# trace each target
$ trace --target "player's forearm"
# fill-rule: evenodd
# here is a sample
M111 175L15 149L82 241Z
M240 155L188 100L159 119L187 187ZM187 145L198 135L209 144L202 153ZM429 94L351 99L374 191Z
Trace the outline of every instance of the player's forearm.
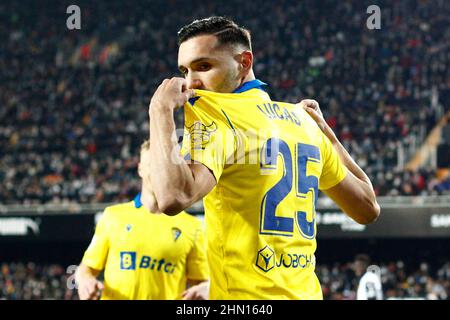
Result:
M354 208L361 207L357 210L353 211L349 209L345 212L354 212L349 215L357 221L373 221L373 218L379 215L380 208L376 199L376 195L371 182L369 178L366 174L353 159L337 138L331 128L326 128L326 134L330 139L334 148L343 164L355 177L355 181L358 181L358 188L362 191L360 201L352 201L352 207Z
M347 151L338 140L332 144L335 150L336 150L342 162L348 170L354 174L357 178L369 186L373 192L373 188L372 184L369 178L366 174L353 159Z
M99 273L99 271L92 268L82 263L81 263L77 269L76 273L75 274L75 281L78 283L82 282L83 280L90 279L94 278L95 280Z
M99 276L100 271L92 268L82 263L81 263L77 270L75 275L75 279L77 284L77 289L80 300L86 300L97 299L100 297L99 294L104 288L103 284L97 280L98 274Z
M152 156L152 161L150 169L150 177L154 193L159 207L162 212L169 214L176 214L185 208L186 204L190 202L190 193L191 187L194 183L194 179L191 170L181 156L179 150L176 134L172 110L159 106L151 107L150 114L150 149Z
M372 184L369 178L361 168L357 164L350 155L340 142L330 127L326 126L324 129L324 133L331 141L334 148L338 154L340 159L347 169L351 172L360 180L365 183L373 190Z
M348 174L339 184L326 190L325 193L348 215L357 222L363 224L371 223L377 219L380 213L380 207L377 202L374 190L370 180L361 168L355 162L339 141L331 128L325 121L316 100L302 100L300 105L312 118L317 124L322 131L331 142L334 150L335 150L344 166L348 169Z

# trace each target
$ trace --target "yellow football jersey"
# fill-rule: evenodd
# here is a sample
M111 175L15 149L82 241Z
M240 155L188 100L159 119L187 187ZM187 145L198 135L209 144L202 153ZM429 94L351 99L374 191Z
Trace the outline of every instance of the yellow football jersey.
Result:
M164 214L151 214L142 205L139 194L132 202L107 207L97 224L95 234L81 262L92 268L99 270L104 270L104 290L100 299L106 300L139 299L181 299L181 294L186 288L186 279L205 280L209 279L209 272L206 257L206 244L202 222L197 218L184 212L172 217Z
M323 190L334 186L344 179L347 171L334 150L331 143L314 121L303 109L291 104L273 101L261 87L265 83L256 80L246 83L234 93L227 94L196 90L196 96L185 104L185 134L181 151L185 158L202 163L210 169L218 183L204 199L205 216L208 245L208 260L211 273L211 299L322 299L322 291L314 271L315 265L316 236L315 209L319 189Z

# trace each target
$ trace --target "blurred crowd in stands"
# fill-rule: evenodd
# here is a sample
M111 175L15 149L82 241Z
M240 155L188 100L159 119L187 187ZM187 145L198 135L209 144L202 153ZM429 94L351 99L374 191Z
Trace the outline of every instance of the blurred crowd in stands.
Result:
M319 101L327 120L354 158L370 176L378 195L449 194L450 182L448 175L437 177L434 169L427 167L412 172L401 169L447 109L450 100L449 33L450 2L445 0L427 1L379 1L382 16L380 30L369 30L366 26L368 1L272 1L244 2L235 0L223 1L190 1L188 10L180 10L186 3L177 1L127 2L113 0L96 2L78 1L82 13L81 30L68 30L65 25L67 4L63 2L41 5L38 1L0 2L0 131L0 204L16 203L115 202L131 199L141 187L136 173L138 146L148 135L148 104L155 89L163 79L177 75L177 29L195 19L217 14L230 17L253 32L254 68L256 76L269 84L268 90L274 100L296 102L304 98L314 98ZM177 124L182 127L182 113L177 113Z
M0 299L30 299L37 300L46 299L71 300L78 299L73 280L73 270L68 273L68 269L58 265L41 265L33 263L2 263L0 271ZM407 267L403 261L380 263L383 299L416 299L445 300L450 299L450 261L433 270L428 263L423 262L416 268ZM347 263L338 263L331 265L320 265L315 269L322 285L324 300L356 300L356 292L360 277L355 272L353 262Z
M67 273L67 270L60 265L55 264L45 265L35 264L36 263L2 263L0 266L0 299L17 300L41 300L45 299L70 300L77 299L77 296L73 280L73 274Z
M399 260L400 261L377 264L374 264L380 272L383 299L415 299L438 300L445 300L450 299L450 262L447 262L436 269L432 269L429 263L423 261L418 267L412 267ZM360 278L366 272L359 273L355 267L356 261L347 263L336 263L332 265L319 265L316 269L316 273L321 283L324 297L327 300L353 300L357 299L357 290Z

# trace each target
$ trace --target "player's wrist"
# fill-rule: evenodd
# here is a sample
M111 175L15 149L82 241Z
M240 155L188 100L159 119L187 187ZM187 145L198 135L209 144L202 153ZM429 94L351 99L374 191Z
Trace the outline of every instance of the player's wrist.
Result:
M93 276L88 274L80 274L76 277L75 278L75 282L76 282L78 286L82 286L88 283L95 281L97 281L96 277Z
M164 103L160 101L152 101L150 105L149 112L150 115L165 115L169 114L172 115L173 113L174 107L172 106L168 103Z

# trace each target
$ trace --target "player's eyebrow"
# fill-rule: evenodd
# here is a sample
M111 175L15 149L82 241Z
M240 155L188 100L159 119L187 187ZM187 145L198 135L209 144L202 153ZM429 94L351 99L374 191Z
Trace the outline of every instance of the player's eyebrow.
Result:
M211 58L207 57L202 57L198 58L194 60L189 63L190 65L193 64L207 60L211 60ZM178 68L180 71L184 71L182 70L187 68L186 67L182 65L179 65Z

